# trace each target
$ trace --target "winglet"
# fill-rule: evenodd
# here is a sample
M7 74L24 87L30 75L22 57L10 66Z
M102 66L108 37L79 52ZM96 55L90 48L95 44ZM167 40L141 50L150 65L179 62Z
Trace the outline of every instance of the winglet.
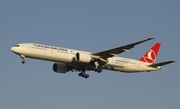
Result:
M156 38L147 38L147 39L137 42L133 43L136 44L138 44L151 40Z
M148 38L148 40L156 39L153 37L152 38Z

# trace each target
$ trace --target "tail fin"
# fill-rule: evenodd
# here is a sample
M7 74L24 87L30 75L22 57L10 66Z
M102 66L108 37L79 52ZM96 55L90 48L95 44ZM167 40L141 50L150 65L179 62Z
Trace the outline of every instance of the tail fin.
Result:
M146 52L140 59L140 61L145 62L150 64L154 64L156 60L158 53L159 49L161 45L160 43L156 43L153 47Z

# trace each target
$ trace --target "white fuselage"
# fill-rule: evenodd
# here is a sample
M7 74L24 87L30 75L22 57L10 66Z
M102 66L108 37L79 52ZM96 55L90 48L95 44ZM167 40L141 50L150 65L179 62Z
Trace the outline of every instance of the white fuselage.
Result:
M71 49L64 48L52 46L39 44L31 43L21 43L23 44L18 44L10 49L12 50L12 51L21 56L23 56L36 59L46 60L51 61L64 63L69 64L76 64L71 61L74 59L75 55L77 52L91 55L91 52L88 52ZM159 70L158 68L148 67L149 64L142 62L141 61L127 58L115 56L115 57L108 58L108 62L103 66L103 69L114 70L114 71L127 72L147 72L152 71Z

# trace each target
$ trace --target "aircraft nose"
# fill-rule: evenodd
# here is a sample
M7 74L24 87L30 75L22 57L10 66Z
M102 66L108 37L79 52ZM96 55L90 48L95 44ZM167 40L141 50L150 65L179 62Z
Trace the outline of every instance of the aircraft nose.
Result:
M17 53L17 49L15 47L11 47L11 51L15 53L16 51Z
M19 54L21 51L20 46L21 45L17 44L11 47L11 51L17 54Z
M11 47L11 51L15 52L14 51L14 47Z

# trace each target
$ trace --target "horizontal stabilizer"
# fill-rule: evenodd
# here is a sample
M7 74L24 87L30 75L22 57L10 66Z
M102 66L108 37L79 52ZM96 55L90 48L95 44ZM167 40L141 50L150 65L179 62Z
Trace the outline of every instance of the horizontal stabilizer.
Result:
M172 60L170 61L162 62L150 65L148 66L151 67L156 67L163 66L174 62L176 61Z

